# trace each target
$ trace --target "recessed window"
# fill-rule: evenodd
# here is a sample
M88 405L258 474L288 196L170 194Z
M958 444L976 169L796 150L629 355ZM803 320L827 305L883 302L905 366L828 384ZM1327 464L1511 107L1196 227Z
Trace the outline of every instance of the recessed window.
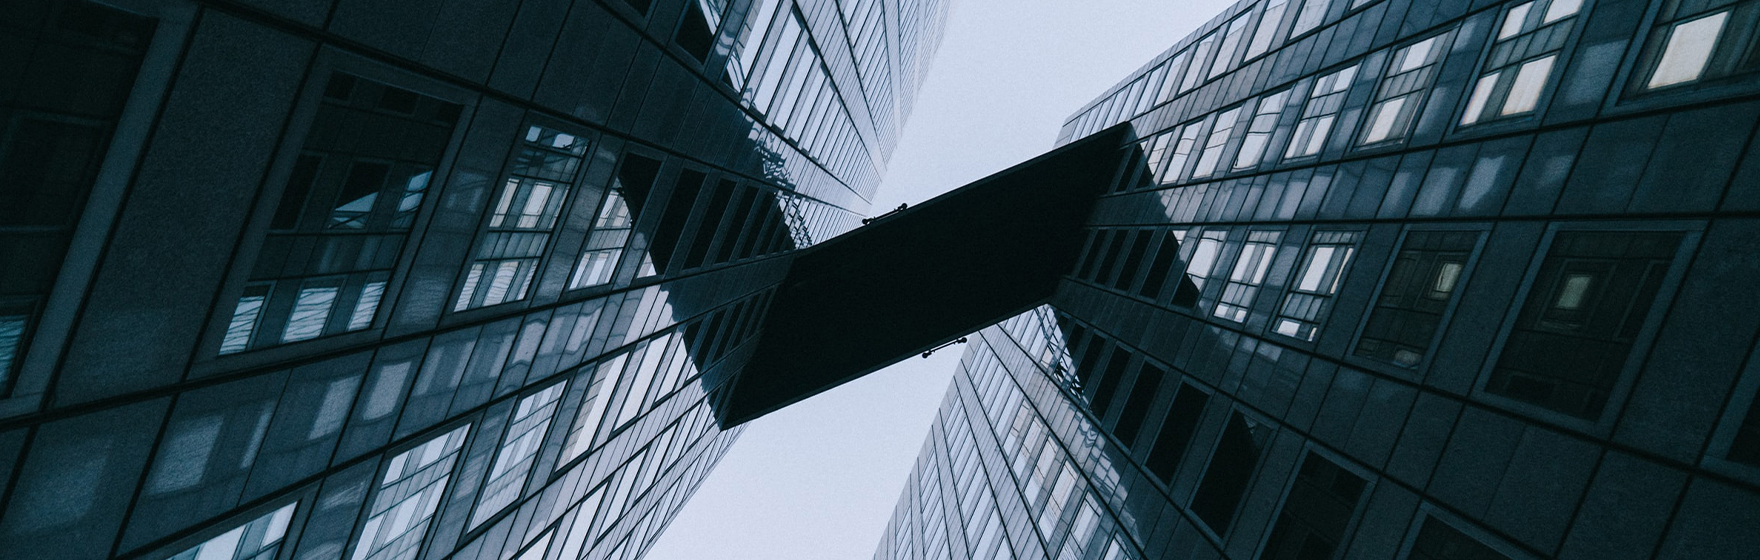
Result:
M1190 50L1185 50L1171 57L1165 65L1166 73L1162 83L1159 89L1160 93L1157 99L1157 104L1169 101L1179 93L1185 91L1180 87L1180 79Z
M1266 559L1322 559L1333 558L1361 504L1367 481L1317 453L1308 451L1277 517L1264 551L1259 557Z
M1162 422L1145 466L1165 484L1171 484L1184 455L1197 428L1204 408L1208 402L1209 395L1189 384L1182 383Z
M1200 121L1186 124L1181 128L1168 153L1166 162L1161 166L1161 173L1158 179L1159 184L1168 184L1177 182L1183 173L1188 162L1197 145Z
M1248 315L1252 304L1267 275L1276 251L1276 244L1281 235L1279 232L1255 231L1250 233L1248 241L1244 244L1224 287L1223 293L1213 312L1215 317L1235 322L1244 322Z
M1582 0L1539 0L1512 6L1499 21L1497 32L1482 72L1475 82L1460 124L1469 125L1492 120L1529 114L1536 110L1552 74L1558 54L1571 34L1581 8Z
M37 318L42 313L70 247L83 207L97 180L111 136L119 121L156 28L156 20L91 2L72 1L9 3L3 8L6 39L5 78L0 79L0 217L0 396L8 395L22 364Z
M1425 516L1420 529L1407 558L1411 560L1510 560L1509 557L1497 551L1433 516Z
M1180 244L1183 240L1185 230L1174 230L1166 233L1162 238L1157 248L1144 282L1138 291L1139 295L1153 299L1159 299L1160 294L1172 270L1173 264L1177 261Z
M485 231L479 240L466 274L466 280L452 310L457 311L524 299L528 292L585 154L587 143L584 138L535 125L529 124L490 211Z
M1193 496L1189 509L1217 535L1226 535L1236 512L1244 498L1262 455L1274 431L1274 427L1247 417L1237 410L1232 412L1212 455L1208 467Z
M1195 178L1207 177L1213 174L1221 160L1223 150L1243 108L1237 107L1219 114L1213 123L1211 131L1205 142L1191 176Z
M408 90L341 73L330 75L313 122L269 223L269 231L220 343L221 355L366 329L373 323L390 283L391 271L421 209L463 107ZM395 138L396 142L359 142L362 137Z
M1306 341L1313 341L1318 333L1321 322L1334 296L1338 292L1352 258L1359 234L1355 232L1317 232L1305 255L1294 285L1284 298L1273 326L1273 332Z
M1646 322L1683 237L1679 232L1562 232L1556 235L1487 384L1486 391L1591 421L1600 416Z
M1760 468L1760 396L1756 396L1750 403L1746 412L1732 440L1726 456L1729 460Z
M1480 234L1476 232L1411 232L1398 253L1354 351L1354 355L1390 363L1404 367L1416 367L1430 350L1444 315L1458 292L1467 260L1477 243Z
M1312 156L1320 153L1343 105L1345 94L1355 76L1357 66L1352 66L1323 76L1315 80L1307 103L1284 155L1286 159Z
M1234 169L1246 169L1257 165L1265 153L1290 90L1283 91L1263 97L1259 100L1244 140L1233 165Z
M1391 58L1388 73L1381 81L1377 89L1374 102L1368 112L1368 122L1361 143L1367 145L1402 139L1409 133L1436 75L1450 35L1445 33L1419 41L1396 50Z
M1645 44L1631 90L1635 92L1673 88L1760 70L1760 45L1755 42L1760 36L1760 1L1750 0L1733 4L1723 3L1713 6L1677 3L1664 4Z

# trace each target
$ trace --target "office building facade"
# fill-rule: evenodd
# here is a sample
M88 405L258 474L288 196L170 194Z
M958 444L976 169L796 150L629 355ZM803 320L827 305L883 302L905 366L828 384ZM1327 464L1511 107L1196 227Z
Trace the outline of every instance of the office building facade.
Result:
M354 559L627 559L640 557L740 432L719 427L707 396L741 363L790 254L858 225L937 44L949 3L941 0L537 0L522 2L315 0L30 0L7 3L0 32L0 352L0 558Z
M1760 112L1760 55L1754 2L1646 0L1251 0L1234 5L1071 116L1057 142L1065 145L1129 122L1128 163L1087 219L1086 248L1043 308L981 331L972 342L876 555L880 559L991 558L1481 559L1752 558L1760 549L1760 430L1759 306L1747 280L1758 272L1760 148L1753 141Z

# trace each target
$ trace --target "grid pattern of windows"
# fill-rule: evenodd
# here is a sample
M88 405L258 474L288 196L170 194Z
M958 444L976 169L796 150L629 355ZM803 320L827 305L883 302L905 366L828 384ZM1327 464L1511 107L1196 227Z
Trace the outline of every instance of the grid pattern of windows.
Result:
M1284 154L1284 159L1308 157L1320 154L1343 106L1345 95L1356 75L1357 66L1353 65L1320 77L1314 81L1309 97Z
M1441 61L1447 50L1452 33L1444 32L1396 49L1390 59L1388 69L1377 88L1374 101L1368 112L1368 120L1361 138L1361 144L1371 145L1403 139L1412 128L1425 98L1439 71Z
M329 77L314 121L276 207L271 224L244 291L235 305L219 352L225 354L365 329L372 325L393 268L420 210L462 107L410 91L339 72ZM378 138L399 138L398 142L380 142Z
M1551 78L1553 67L1576 22L1584 0L1538 0L1512 5L1503 15L1496 27L1495 38L1479 78L1475 81L1460 123L1465 125L1531 113L1537 108L1543 92Z
M1463 282L1468 259L1480 236L1478 232L1420 232L1409 233L1391 268L1354 351L1355 355L1409 367L1417 366L1429 352L1446 311L1457 295Z
M1224 287L1222 295L1213 312L1214 316L1236 322L1244 322L1259 290L1265 281L1276 252L1276 244L1281 236L1281 232L1267 231L1252 231L1240 252Z
M1333 296L1339 291L1359 237L1357 232L1324 231L1315 233L1303 258L1302 263L1280 307L1272 331L1285 336L1308 341L1314 340Z
M478 244L453 310L458 311L525 299L582 161L588 144L584 138L529 124L515 155L506 179L490 210L487 226Z
M1648 318L1683 237L1678 233L1634 232L1561 232L1556 235L1486 387L1488 391L1581 418L1594 419L1599 417Z
M431 521L442 501L470 428L468 424L435 437L416 447L391 458L380 481L365 523L355 544L350 560L411 560L417 557Z

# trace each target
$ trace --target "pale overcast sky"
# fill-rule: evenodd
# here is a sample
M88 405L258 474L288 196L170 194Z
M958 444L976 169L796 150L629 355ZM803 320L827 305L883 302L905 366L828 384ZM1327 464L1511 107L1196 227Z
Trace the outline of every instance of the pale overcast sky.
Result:
M1050 150L1065 117L1231 4L1221 0L954 0L945 36L873 206L877 214L902 202L914 204ZM649 560L783 560L868 559L873 555L964 347L954 346L927 359L913 358L753 422L645 557Z

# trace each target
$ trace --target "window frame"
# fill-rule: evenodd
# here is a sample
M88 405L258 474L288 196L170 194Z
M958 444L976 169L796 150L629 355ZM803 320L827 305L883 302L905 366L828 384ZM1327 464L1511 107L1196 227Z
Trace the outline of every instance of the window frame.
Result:
M1309 440L1305 442L1284 482L1275 506L1271 510L1271 519L1260 536L1253 551L1252 558L1262 558L1271 542L1271 536L1275 532L1279 517L1287 504L1301 470L1312 454L1330 462L1334 465L1363 479L1365 483L1352 510L1352 517L1346 524L1340 546L1332 555L1332 559L1339 559L1346 553L1351 540L1366 514L1367 506L1380 479L1375 472L1346 457Z
M1395 558L1402 560L1410 560L1422 529L1427 521L1432 520L1442 523L1512 560L1539 560L1531 555L1473 523L1449 512L1444 508L1426 500L1420 503L1410 523Z
M1760 418L1753 419L1747 418L1755 401L1760 401L1760 360L1760 344L1756 344L1747 358L1745 368L1738 378L1734 391L1726 403L1703 455L1703 464L1709 469L1754 484L1760 484L1760 465L1752 465L1729 459L1728 455L1743 424L1747 421L1760 422Z
M430 78L413 75L372 60L333 49L321 49L306 75L324 78L307 80L297 95L286 129L264 175L264 181L241 234L237 251L216 294L218 303L212 307L198 347L199 358L190 366L192 377L283 361L378 339L397 304L415 258L416 251L428 234L428 225L440 205L477 105L477 96L468 90ZM403 246L398 249L370 325L363 329L331 333L296 342L262 345L223 355L218 353L235 310L235 305L246 289L271 229L271 222L310 133L320 107L324 102L329 76L339 72L460 106L455 124L427 183L425 194L406 231ZM318 279L329 275L318 275L305 278Z
M1500 43L1525 41L1544 27L1557 24L1545 22L1543 18L1554 2L1571 0L1529 0L1502 4L1489 22L1490 28L1473 69L1464 83L1449 125L1453 131L1503 130L1508 125L1523 123L1536 124L1546 114L1556 94L1566 69L1574 60L1575 50L1595 6L1594 0L1581 0L1574 13L1560 18L1569 20L1570 29L1560 41L1561 46L1550 54L1530 55L1525 58L1511 57L1510 61L1494 68L1489 67ZM1534 105L1530 110L1505 115L1510 93L1525 66L1547 58L1552 59L1539 85ZM1508 38L1497 37L1513 11L1525 5L1523 28L1529 18L1541 21L1534 29L1518 30ZM1468 112L1472 111L1479 84L1494 72L1498 74L1472 120L1468 121ZM1514 74L1506 85L1502 74ZM1490 103L1494 99L1498 100L1495 106ZM1544 1L1545 7L1537 6Z
M1407 227L1398 233L1397 243L1382 258L1377 281L1368 299L1362 303L1362 310L1343 355L1344 359L1353 366L1409 380L1422 379L1434 360L1435 352L1459 308L1464 291L1469 288L1492 231L1492 224L1475 222L1454 224L1425 224ZM1477 232L1477 240L1469 252L1461 272L1456 281L1456 295L1452 297L1438 320L1437 332L1432 335L1429 352L1416 364L1408 368L1389 362L1358 356L1355 351L1374 312L1376 304L1392 279L1393 268L1397 263L1399 254L1406 249L1410 236L1414 233L1441 233L1446 232Z
M1609 437L1635 384L1690 265L1707 226L1706 222L1681 220L1605 223L1571 221L1551 223L1535 245L1532 256L1524 269L1520 286L1511 299L1511 305L1500 320L1494 344L1490 346L1469 393L1475 401L1551 424L1578 430L1601 437ZM1552 252L1557 233L1665 232L1681 234L1681 238L1649 310L1613 383L1605 403L1597 418L1586 419L1493 392L1487 389L1515 326L1530 298L1535 297L1534 286L1543 265Z
M1307 232L1306 237L1297 248L1296 260L1283 284L1277 292L1276 305L1272 310L1266 326L1266 335L1280 337L1286 343L1296 343L1304 345L1315 345L1328 325L1327 321L1335 309L1356 264L1361 261L1368 232L1362 229L1317 227ZM1312 263L1314 251L1321 246L1332 247L1345 247L1348 251L1339 267L1335 281L1329 293L1310 292L1299 289L1303 274ZM1284 334L1277 331L1278 322L1285 317L1283 309L1291 297L1297 293L1323 298L1320 309L1316 314L1314 339L1304 339L1298 336ZM1321 242L1316 239L1326 234L1341 235L1348 238L1342 242Z
M1738 59L1730 62L1736 69L1729 73L1712 77L1702 76L1694 80L1652 88L1646 86L1666 45L1666 39L1656 40L1659 32L1671 31L1674 26L1717 13L1730 13L1731 17L1720 32L1720 39L1707 63L1708 68L1719 54L1716 50L1727 39L1731 29L1742 24L1735 17L1735 12L1744 7L1742 2L1733 2L1723 6L1662 22L1662 3L1650 3L1632 40L1636 48L1627 48L1614 83L1619 87L1617 94L1606 96L1604 110L1630 109L1639 110L1664 105L1675 105L1742 95L1752 91L1751 87L1760 83L1760 29L1750 31L1746 44L1737 46L1735 55ZM1749 5L1747 9L1760 13L1760 5ZM1754 66L1744 70L1739 67L1745 62ZM1740 60L1740 56L1752 56L1750 61ZM1749 54L1740 53L1745 47Z

